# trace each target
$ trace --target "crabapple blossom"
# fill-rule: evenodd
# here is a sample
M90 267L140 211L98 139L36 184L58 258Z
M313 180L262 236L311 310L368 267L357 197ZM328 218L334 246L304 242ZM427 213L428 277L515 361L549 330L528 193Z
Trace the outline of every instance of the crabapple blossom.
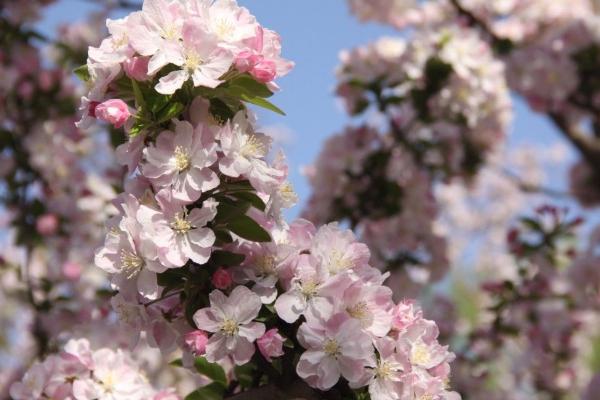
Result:
M191 78L195 87L202 86L213 88L217 86L222 82L220 78L228 71L233 61L233 55L226 49L219 47L218 39L205 31L198 20L191 19L184 22L182 30L183 42L174 44L166 61L183 69L174 71L159 80L156 90L162 94L172 94ZM151 60L149 65L151 72L156 72L158 67L163 67L164 65L154 65Z
M247 118L243 112L239 112L232 121L229 121L220 132L220 147L224 155L219 161L219 170L224 174L231 177L238 177L243 176L249 179L252 184L259 190L266 190L268 187L277 185L277 179L283 175L281 172L267 165L263 158L269 153L272 139L266 135L254 131Z
M364 367L375 365L373 346L367 335L360 329L360 325L357 320L351 318L346 314L340 313L331 315L325 315L321 318L317 317L310 317L300 327L298 331L298 339L300 343L306 350L301 356L297 366L297 373L312 386L324 390L330 389L343 376L352 384L357 384L363 379L366 372Z
M284 355L283 347L284 339L279 333L276 328L272 328L264 333L257 341L257 346L260 352L265 358L268 362L272 361L272 358L276 358Z
M205 201L201 208L195 208L188 212L182 202L175 199L170 193L163 191L159 199L160 205L160 210L144 205L140 207L137 216L144 230L144 236L156 246L160 262L168 268L181 267L190 259L199 264L204 264L209 258L215 239L215 233L205 225L214 218L217 212L217 205L215 201Z
M14 383L11 388L10 393L15 400L34 400L42 398L59 398L81 400L109 399L113 400L138 399L142 400L163 398L158 395L165 392L159 392L152 388L140 369L129 353L120 349L115 350L108 348L92 349L89 342L85 339L73 339L67 342L60 354L50 356L41 362L35 364L26 372L23 381Z
M230 272L223 268L218 268L212 276L211 281L214 287L221 290L225 290L230 287L233 282L232 276Z
M111 124L116 128L120 128L127 122L131 115L128 107L126 103L119 99L111 99L97 105L94 110L94 116Z
M213 189L219 185L219 177L209 168L217 162L216 143L208 144L203 143L203 136L206 128L202 126L194 128L188 121L176 121L175 132L167 131L162 132L156 140L156 145L147 147L144 151L146 162L142 167L143 175L149 179L157 189L172 187L172 193L175 198L188 202L192 202L198 199L203 192Z
M241 365L247 363L254 353L255 349L253 343L265 333L265 328L264 324L252 321L257 317L262 304L258 296L243 286L237 286L228 297L218 290L213 291L210 295L210 307L198 310L194 315L194 321L199 328L213 333L206 345L206 358L213 363L230 356L236 364Z

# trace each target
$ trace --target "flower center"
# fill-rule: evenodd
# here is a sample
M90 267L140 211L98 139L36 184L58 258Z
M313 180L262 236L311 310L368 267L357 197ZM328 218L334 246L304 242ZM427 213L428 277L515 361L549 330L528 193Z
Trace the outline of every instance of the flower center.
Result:
M347 309L348 314L353 318L357 319L362 320L366 319L369 315L369 311L368 306L366 302L359 302L348 308Z
M191 160L188 152L184 148L180 146L176 146L173 154L175 166L178 172L182 172L186 170L190 167Z
M115 378L113 372L107 372L107 374L102 380L102 386L104 390L106 393L110 393L113 391L115 383Z
M144 260L132 252L122 249L120 253L120 259L122 268L126 275L127 279L131 279L140 272L144 265Z
M316 295L318 291L317 289L318 287L317 283L313 281L306 281L308 282L304 282L301 286L301 292L305 297L310 298Z
M204 63L204 62L198 54L194 51L190 51L186 53L185 68L190 72L194 72L198 67Z
M297 195L295 192L291 183L286 181L279 189L279 192L282 199L287 203L293 203L297 201Z
M192 229L192 225L185 217L184 213L182 212L176 214L174 219L171 223L170 226L177 234L185 234L191 230Z
M275 273L275 259L273 256L265 255L263 256L257 257L256 261L256 265L261 275L271 275Z
M340 347L338 343L335 339L327 339L324 344L323 349L324 352L329 356L335 357L339 355L340 353Z
M393 373L394 371L390 363L386 362L387 361L382 361L375 370L375 374L378 379L389 379Z
M178 32L177 28L173 25L169 25L162 30L162 35L163 39L170 40L174 40L179 38Z
M256 135L249 134L247 137L246 143L242 146L241 151L242 156L247 157L259 157L263 156L266 152L265 145L260 141Z
M230 319L226 319L222 324L221 327L221 331L228 336L234 336L238 333L239 329L238 324L234 321Z
M414 345L411 350L411 362L418 365L425 365L431 361L431 356L428 349L425 345L419 343Z
M122 47L128 44L129 43L129 39L127 35L123 33L123 35L117 37L113 37L112 42L114 51L115 50L117 50Z
M332 250L329 259L329 269L330 273L335 274L350 268L352 267L352 262L344 257L344 256L340 251L336 250Z
M235 30L234 22L229 18L222 17L215 20L214 25L214 33L222 40L226 40L232 37Z

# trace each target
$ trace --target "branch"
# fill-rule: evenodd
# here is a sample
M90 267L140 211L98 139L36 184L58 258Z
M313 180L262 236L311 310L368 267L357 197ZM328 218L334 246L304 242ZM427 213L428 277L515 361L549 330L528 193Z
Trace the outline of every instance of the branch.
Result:
M579 152L599 177L600 175L600 140L595 139L587 135L576 127L570 124L564 115L554 112L547 113L554 124Z
M464 7L458 0L450 0L451 3L455 8L459 15L467 19L467 23L471 26L477 27L495 43L500 43L504 41L496 35L490 28L487 24L472 12Z
M249 390L226 398L226 400L322 400L323 397L303 382L299 381L296 381L292 383L284 390L273 384L266 385L258 388Z
M566 198L572 196L567 192L562 191L555 189L546 187L538 185L531 184L527 182L522 179L517 175L508 169L502 168L500 172L505 176L514 182L517 187L527 193L539 193L547 195L552 197L559 198Z

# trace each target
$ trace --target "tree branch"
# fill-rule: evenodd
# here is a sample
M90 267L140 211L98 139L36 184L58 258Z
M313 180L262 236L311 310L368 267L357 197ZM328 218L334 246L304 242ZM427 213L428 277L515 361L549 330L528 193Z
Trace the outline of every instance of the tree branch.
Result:
M600 141L587 135L576 127L570 124L564 115L554 112L547 113L554 124L580 153L597 175L600 176Z
M307 400L322 400L323 397L303 382L299 381L295 381L284 390L273 384L262 386L258 388L249 390L226 398L226 400Z

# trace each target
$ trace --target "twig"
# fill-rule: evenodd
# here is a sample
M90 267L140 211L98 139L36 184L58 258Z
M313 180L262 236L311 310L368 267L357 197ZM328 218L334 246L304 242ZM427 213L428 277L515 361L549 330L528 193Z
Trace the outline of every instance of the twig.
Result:
M500 172L515 183L517 187L524 191L528 193L539 193L548 195L553 197L560 198L566 198L572 196L567 192L561 191L559 190L538 185L531 184L524 181L517 175L511 171L505 168L501 168Z

